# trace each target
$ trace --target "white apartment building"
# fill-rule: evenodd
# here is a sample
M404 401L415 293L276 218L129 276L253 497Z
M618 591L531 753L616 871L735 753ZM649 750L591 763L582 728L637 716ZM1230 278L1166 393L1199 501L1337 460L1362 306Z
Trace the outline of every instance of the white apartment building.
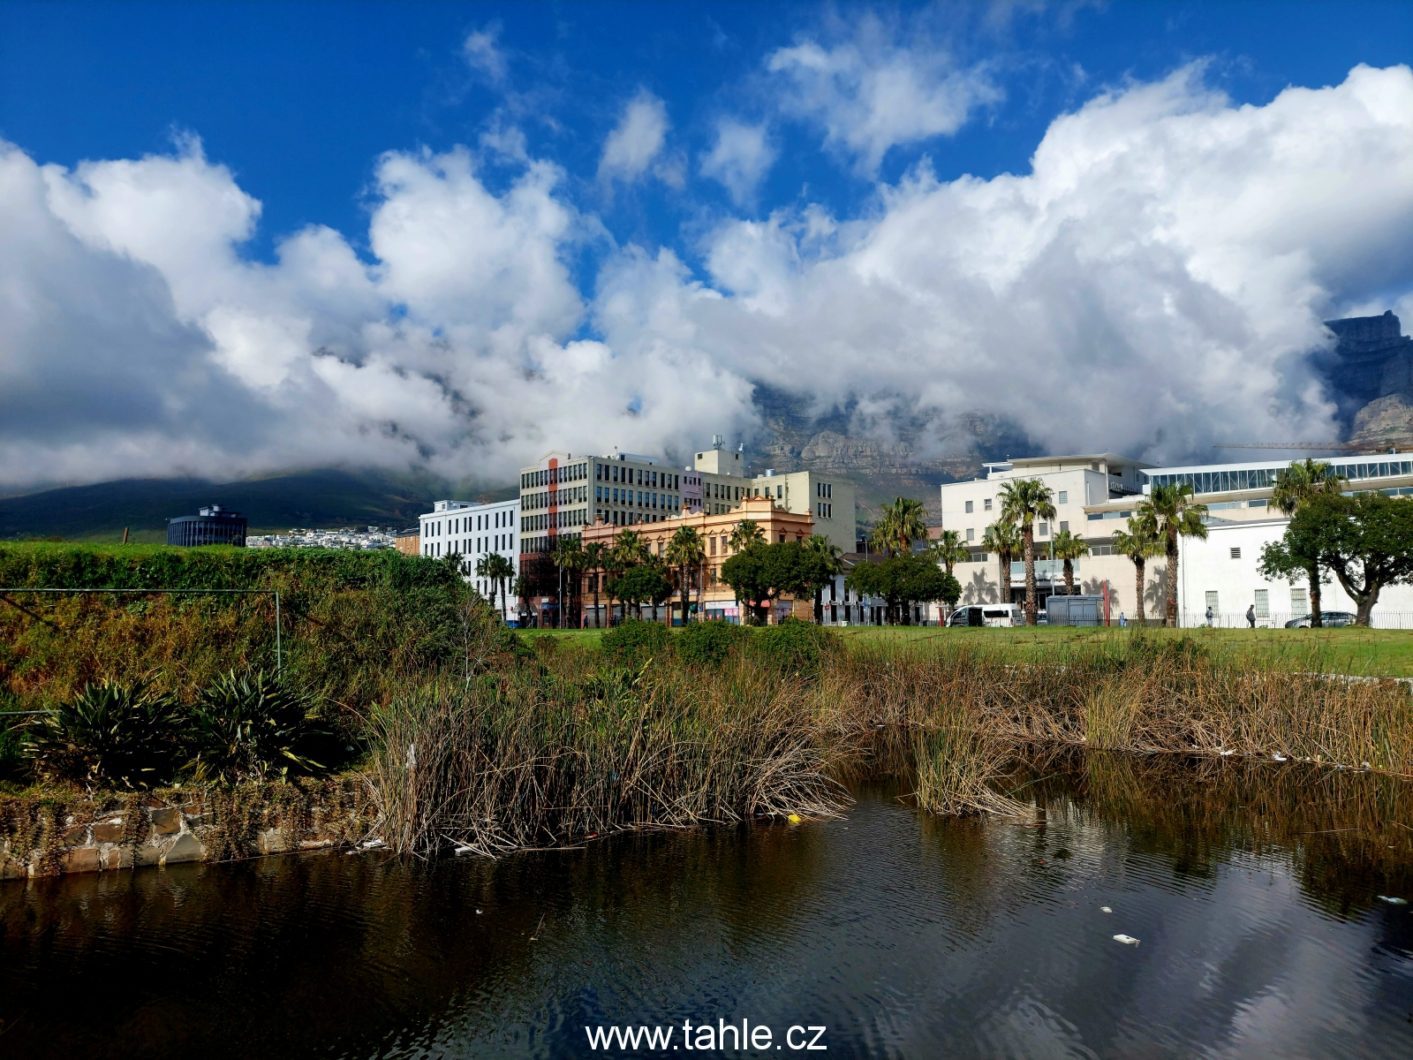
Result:
M1056 518L1035 523L1037 591L1040 607L1056 588L1063 592L1062 562L1049 558L1048 547L1058 533L1066 530L1089 541L1091 555L1073 562L1077 591L1100 594L1106 581L1117 613L1124 600L1128 600L1128 613L1133 615L1134 579L1132 566L1126 558L1113 556L1109 536L1120 523L1109 524L1096 536L1088 512L1094 504L1135 504L1143 498L1139 462L1107 453L1026 458L986 464L986 476L968 481L944 484L940 488L942 528L957 531L972 552L970 560L958 564L954 572L963 588L962 604L995 602L1001 599L1001 573L995 556L986 552L981 543L988 526L1000 519L1002 487L1009 481L1032 478L1041 480L1052 492ZM1013 600L1021 602L1024 589L1024 570L1020 557L1014 557L1008 575Z
M1134 461L1103 456L1039 457L987 465L985 478L941 486L943 527L959 531L976 550L968 562L958 564L956 574L963 587L962 603L990 602L1000 598L997 559L978 547L986 526L999 517L1001 485L1013 478L1038 478L1051 488L1057 512L1055 521L1036 525L1037 582L1040 605L1063 582L1061 562L1048 558L1047 545L1061 529L1086 539L1091 553L1073 562L1077 590L1092 594L1109 593L1111 615L1136 616L1138 588L1132 561L1113 551L1112 540L1154 485L1185 484L1193 486L1195 502L1207 504L1208 539L1184 538L1181 543L1178 589L1180 624L1202 625L1210 605L1217 625L1244 625L1247 606L1255 605L1258 626L1274 626L1309 613L1309 586L1260 578L1258 567L1263 545L1281 539L1288 521L1270 504L1276 476L1291 464L1290 459L1239 463L1140 468ZM1348 480L1350 492L1377 489L1392 495L1413 497L1413 453L1320 457ZM1385 588L1374 611L1374 625L1413 627L1413 586ZM1143 598L1148 619L1160 618L1164 612L1166 563L1162 556L1147 561ZM1322 610L1354 611L1354 605L1333 580L1322 586ZM1023 598L1023 564L1016 559L1009 570L1013 600Z
M460 555L463 576L494 608L501 609L500 587L475 574L479 561L488 554L497 553L510 560L515 573L519 573L520 541L520 499L482 504L451 500L436 501L432 512L419 516L420 550L423 557L440 558L452 554ZM509 621L516 618L518 610L512 584L504 585L505 594L503 618Z
M680 514L683 510L719 514L730 512L746 498L769 496L786 511L813 516L816 532L826 536L843 551L854 550L857 528L854 486L848 481L808 471L778 473L772 468L756 476L746 473L742 449L726 450L718 436L711 448L696 453L691 468L677 468L651 456L617 452L602 457L551 452L536 464L522 469L520 478L521 542L523 552L547 552L558 534L580 535L583 527L600 520L617 526L657 522Z

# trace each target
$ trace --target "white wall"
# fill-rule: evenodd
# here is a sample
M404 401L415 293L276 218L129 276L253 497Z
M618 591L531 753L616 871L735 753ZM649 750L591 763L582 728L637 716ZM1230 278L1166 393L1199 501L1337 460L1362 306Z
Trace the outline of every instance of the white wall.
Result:
M1216 625L1233 627L1246 626L1245 611L1257 598L1258 589L1267 592L1269 616L1257 618L1257 626L1282 626L1288 619L1309 613L1308 588L1303 579L1295 583L1263 580L1258 571L1262 546L1281 539L1287 524L1285 520L1269 520L1239 525L1208 525L1208 539L1183 538L1181 544L1179 575L1179 605L1184 626L1204 625L1208 592L1217 593ZM1387 628L1413 628L1413 586L1385 587L1373 610L1372 625ZM1355 604L1333 578L1322 586L1321 610L1356 612ZM1240 558L1232 558L1232 549L1240 549Z
M491 553L498 553L509 559L517 576L519 571L520 539L520 501L516 500L480 505L462 505L457 501L419 517L422 556L438 559L455 552L462 557L463 577L498 610L501 605L500 593L489 581L475 575L476 566L483 557ZM517 617L518 609L512 583L506 583L503 617L508 620Z

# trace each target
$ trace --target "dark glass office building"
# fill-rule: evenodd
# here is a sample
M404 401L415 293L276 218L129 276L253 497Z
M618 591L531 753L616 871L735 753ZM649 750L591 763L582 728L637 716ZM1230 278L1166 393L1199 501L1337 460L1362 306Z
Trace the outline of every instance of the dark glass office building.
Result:
M168 521L167 544L177 546L228 545L242 547L246 544L247 528L247 519L237 512L223 510L219 505L199 508L199 515L173 518Z

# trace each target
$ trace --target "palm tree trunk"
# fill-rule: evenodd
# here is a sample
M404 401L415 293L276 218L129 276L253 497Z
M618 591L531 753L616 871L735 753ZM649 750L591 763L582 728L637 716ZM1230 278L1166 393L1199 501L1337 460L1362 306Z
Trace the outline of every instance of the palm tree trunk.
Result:
M1133 558L1136 574L1136 597L1137 601L1136 612L1136 621L1139 626L1146 625L1145 596L1145 583L1146 561L1141 557Z
M1033 627L1037 624L1035 568L1034 543L1034 533L1032 524L1026 524L1022 530L1026 597L1024 608L1026 624Z
M687 627L690 590L689 569L684 565L679 572L680 580L680 597L683 627Z
M600 597L599 586L597 575L595 575L593 593L594 601L595 623L595 628L602 628L602 617L599 608Z
M1306 572L1310 584L1311 624L1312 628L1319 628L1323 626L1321 611L1321 592L1319 572L1317 565Z
M1170 529L1167 536L1166 547L1167 570L1166 569L1167 597L1165 602L1166 616L1165 626L1175 628L1178 624L1178 548L1176 529Z
M1066 595L1070 596L1074 595L1074 578L1073 565L1071 560L1066 558L1063 563L1063 570L1066 587Z
M814 616L816 625L822 625L823 617L822 590L822 585L817 585L815 589L814 604Z
M998 552L998 586L1001 603L1011 603L1010 579L1010 554L1006 552Z

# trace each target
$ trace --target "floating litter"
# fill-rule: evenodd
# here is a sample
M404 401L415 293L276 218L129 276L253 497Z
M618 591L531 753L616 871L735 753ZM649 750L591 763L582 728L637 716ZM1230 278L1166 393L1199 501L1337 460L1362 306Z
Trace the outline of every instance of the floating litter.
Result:
M1378 897L1379 900L1389 904L1402 906L1408 904L1407 899L1401 897L1380 895Z
M1237 751L1229 749L1224 749L1219 752L1221 757L1227 757L1236 755Z
M1103 913L1108 914L1112 913L1111 907L1107 906L1102 906L1100 910Z
M1129 935L1120 933L1113 936L1114 940L1126 945L1138 946L1140 940Z
M802 822L802 818L796 813L790 813L787 818L788 822L793 825L797 825Z
M475 915L482 915L482 910L478 908L476 909L475 910Z
M1284 762L1288 760L1286 756L1284 756L1279 753L1274 753L1273 757L1276 762Z

